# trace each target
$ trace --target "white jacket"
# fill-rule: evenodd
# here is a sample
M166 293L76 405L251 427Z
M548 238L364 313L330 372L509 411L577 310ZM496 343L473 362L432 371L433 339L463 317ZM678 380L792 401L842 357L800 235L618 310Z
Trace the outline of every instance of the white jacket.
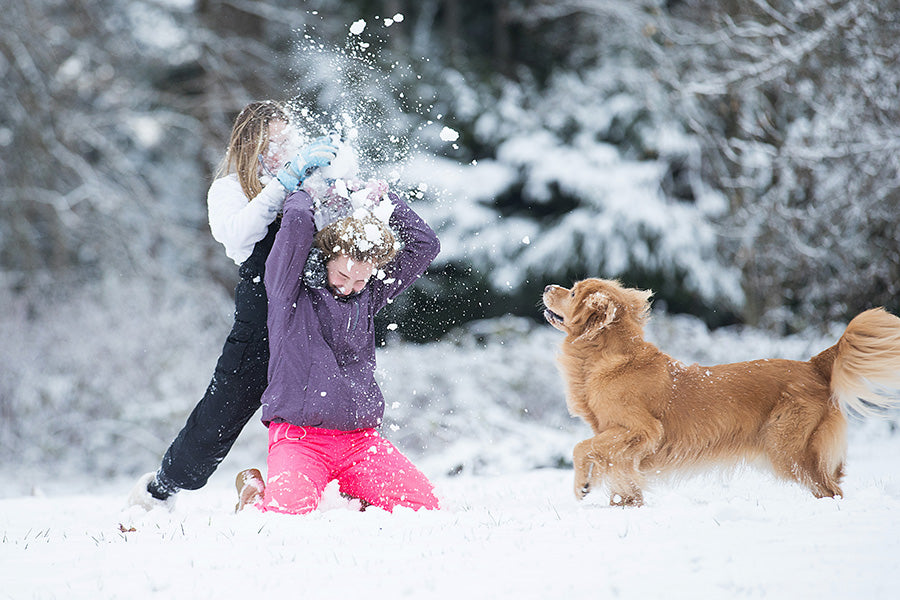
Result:
M232 173L214 181L210 187L207 200L209 225L214 239L224 245L226 255L240 265L250 256L256 243L265 237L267 229L282 209L287 192L277 179L273 178L256 197L249 201L241 188L237 175Z

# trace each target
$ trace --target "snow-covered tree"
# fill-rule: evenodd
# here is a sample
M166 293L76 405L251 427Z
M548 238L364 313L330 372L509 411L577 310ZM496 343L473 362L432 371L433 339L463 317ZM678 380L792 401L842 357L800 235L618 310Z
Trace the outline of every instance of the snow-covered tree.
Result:
M896 99L900 85L897 8L890 0L867 2L820 0L805 2L774 0L728 3L688 0L673 4L672 12L660 11L652 22L652 36L645 46L657 57L659 78L671 89L676 108L704 142L705 179L729 198L731 206L722 225L727 241L722 248L741 270L746 299L745 320L803 328L833 319L848 319L861 310L880 304L897 311L900 274L900 113Z

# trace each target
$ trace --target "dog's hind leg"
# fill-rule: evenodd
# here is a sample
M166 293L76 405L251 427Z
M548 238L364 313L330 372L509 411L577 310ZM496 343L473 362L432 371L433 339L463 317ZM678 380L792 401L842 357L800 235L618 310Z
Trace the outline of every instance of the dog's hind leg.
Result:
M843 465L846 452L846 419L835 407L816 398L817 394L799 393L785 392L779 407L774 410L766 426L765 440L765 451L777 475L797 482L805 486L817 497L834 497L842 494L839 484L843 474Z
M812 476L809 488L816 497L829 497L842 496L840 485L842 479L847 446L846 441L846 419L839 409L829 405L822 420L811 436L806 458Z

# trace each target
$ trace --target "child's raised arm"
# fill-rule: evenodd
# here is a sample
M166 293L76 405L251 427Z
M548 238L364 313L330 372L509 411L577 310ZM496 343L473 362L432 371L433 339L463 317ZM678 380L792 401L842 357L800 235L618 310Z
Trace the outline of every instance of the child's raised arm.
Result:
M313 242L314 230L312 199L305 191L300 190L289 195L285 201L282 222L266 262L265 287L271 303L276 302L280 304L295 302L302 284L303 270Z
M400 294L422 275L440 251L440 243L434 231L398 195L391 193L390 197L395 207L390 218L390 226L399 236L403 246L396 256L385 268L385 278L373 280L373 293L377 299L379 307L384 306L387 302Z

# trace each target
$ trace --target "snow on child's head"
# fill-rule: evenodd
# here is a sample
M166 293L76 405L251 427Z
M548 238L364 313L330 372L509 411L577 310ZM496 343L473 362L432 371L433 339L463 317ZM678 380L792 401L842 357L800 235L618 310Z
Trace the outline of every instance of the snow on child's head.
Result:
M326 263L337 256L345 256L353 261L369 263L378 269L391 261L400 247L396 237L385 222L370 214L345 217L328 225L315 235L315 244L322 252Z
M304 188L313 198L314 218L318 239L327 238L329 243L317 244L328 257L340 254L345 254L356 260L371 262L378 266L386 264L394 255L399 245L389 226L389 220L394 208L389 195L389 187L386 181L379 179L371 179L364 181L358 177L359 168L355 153L349 144L341 143L337 156L330 166L311 175L304 184Z
M330 166L315 173L304 182L304 188L313 198L314 218L316 229L316 245L323 253L327 261L339 255L344 255L356 261L367 262L377 267L387 264L399 250L399 242L389 226L389 220L394 207L389 195L389 187L386 181L378 179L362 180L358 178L358 161L350 144L341 143L337 157Z

